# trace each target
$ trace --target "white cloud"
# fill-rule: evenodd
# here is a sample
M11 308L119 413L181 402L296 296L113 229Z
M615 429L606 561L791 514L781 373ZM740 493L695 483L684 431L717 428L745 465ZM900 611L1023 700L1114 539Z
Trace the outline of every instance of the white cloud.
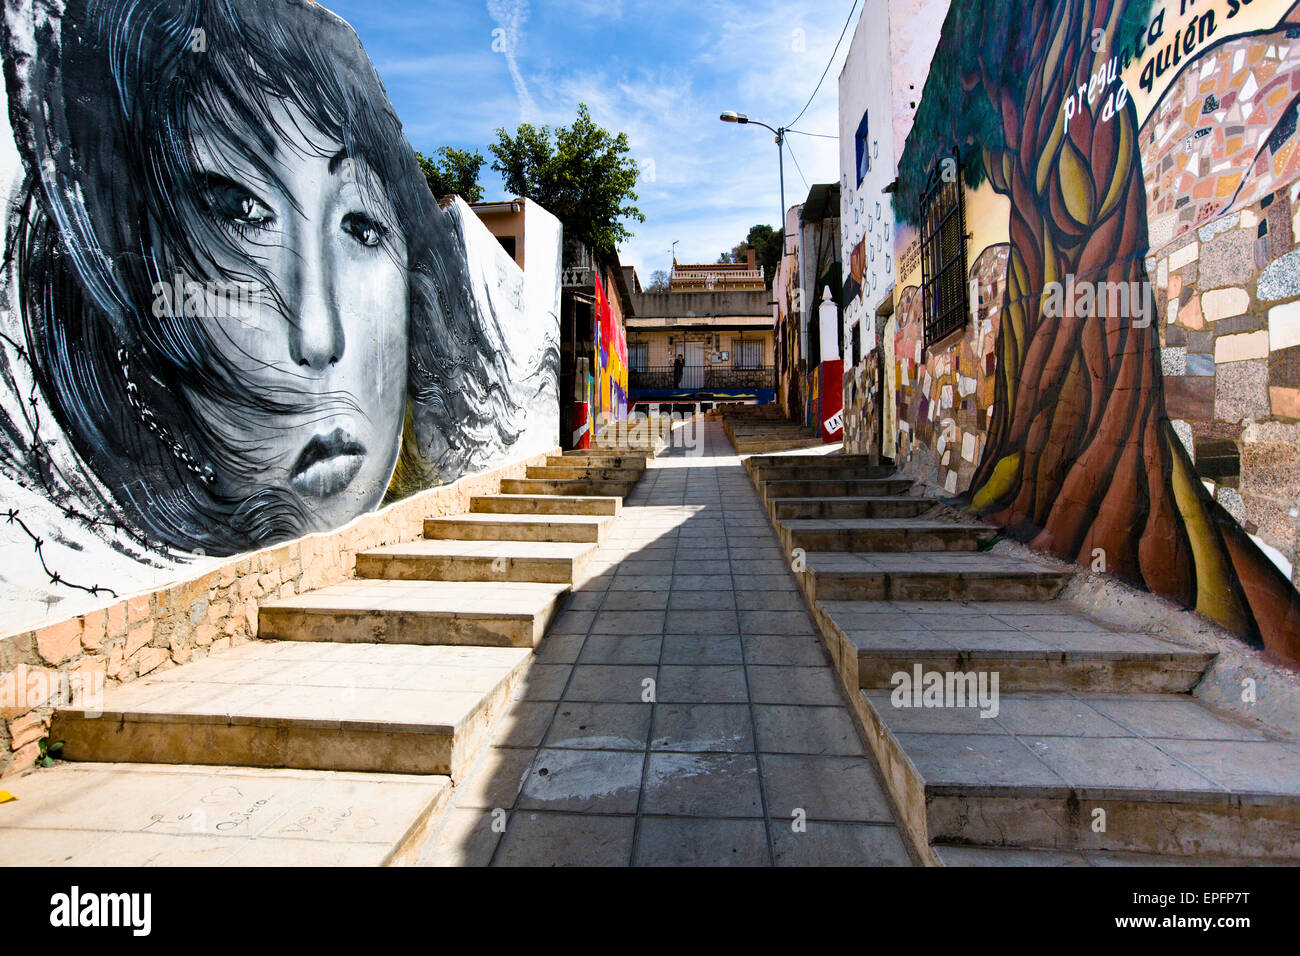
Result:
M491 53L491 31L500 22L489 15L487 0L459 6L435 19L418 0L393 0L407 16L406 27L388 4L377 13L371 0L334 0L342 16L362 10L354 23L368 48L367 22L382 15L384 50L371 50L413 144L424 151L445 143L486 148L500 125L512 130L521 117L517 88L525 89L532 100L531 122L569 124L579 101L587 104L598 124L625 133L644 175L637 204L648 217L620 254L644 277L671 264L669 249L675 239L680 261L711 261L743 239L754 223L780 224L776 149L767 130L719 123L718 112L732 108L775 126L788 122L800 111L827 64L853 0L575 0L526 4L491 0L502 19L526 9L527 27L517 18L516 81L502 55ZM791 206L807 196L802 173L809 184L838 180L838 141L791 135L786 160L786 203ZM833 134L838 130L837 81L851 38L846 35L817 97L797 125L800 130ZM490 198L501 194L495 175L485 168L484 183Z

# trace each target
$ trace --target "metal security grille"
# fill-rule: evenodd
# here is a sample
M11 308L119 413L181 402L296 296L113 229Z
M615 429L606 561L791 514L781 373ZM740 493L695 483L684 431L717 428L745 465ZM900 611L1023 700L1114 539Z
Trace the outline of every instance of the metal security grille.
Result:
M643 343L628 343L628 352L629 368L635 370L643 370L647 367L648 359L648 346Z
M936 163L922 197L921 209L922 231L921 247L924 319L924 341L926 348L966 325L968 317L966 278L967 239L964 218L964 201L959 153L954 149L952 157L941 157Z
M734 343L734 348L736 352L734 367L744 369L756 369L761 367L763 363L763 345L761 340L746 341L737 339Z

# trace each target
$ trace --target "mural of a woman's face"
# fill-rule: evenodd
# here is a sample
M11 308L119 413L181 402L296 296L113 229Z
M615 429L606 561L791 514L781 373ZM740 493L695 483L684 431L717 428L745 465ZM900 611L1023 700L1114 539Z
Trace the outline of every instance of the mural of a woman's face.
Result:
M250 414L247 409L227 409L196 390L189 396L219 440L243 466L224 470L217 461L217 492L235 499L249 498L266 489L291 489L306 503L316 529L333 528L379 505L396 461L406 399L409 305L405 241L381 189L362 160L347 156L342 144L315 128L291 106L271 110L278 137L266 158L269 174L248 162L237 149L196 128L195 145L206 202L217 227L229 233L229 246L209 251L223 271L253 277L251 301L236 314L212 319L221 324L207 336L248 390L291 409L282 414Z

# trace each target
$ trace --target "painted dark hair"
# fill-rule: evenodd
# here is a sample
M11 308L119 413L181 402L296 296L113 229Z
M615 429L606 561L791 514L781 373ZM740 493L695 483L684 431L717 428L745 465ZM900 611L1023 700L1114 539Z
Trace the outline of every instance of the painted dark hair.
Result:
M290 488L268 487L238 501L220 492L217 474L256 477L257 461L221 444L185 390L219 405L234 420L302 411L293 394L254 394L211 341L211 330L201 319L153 315L154 287L178 270L198 281L270 281L253 261L242 276L220 266L213 250L234 248L207 211L195 151L195 118L271 179L265 156L277 133L272 106L289 104L368 167L406 240L410 296L408 396L401 451L387 501L449 481L497 456L518 438L522 410L504 388L507 374L500 327L475 304L458 223L437 207L362 45L346 23L308 0L68 0L59 19L5 24L4 47L12 126L28 172L25 204L10 228L9 255L17 261L25 350L44 400L96 480L58 475L62 488L99 489L96 506L153 550L225 555L288 539L312 530L309 506ZM7 465L30 479L53 466L37 440L24 455L7 454ZM11 443L15 440L28 422L5 421ZM35 30L35 49L27 50L19 31Z

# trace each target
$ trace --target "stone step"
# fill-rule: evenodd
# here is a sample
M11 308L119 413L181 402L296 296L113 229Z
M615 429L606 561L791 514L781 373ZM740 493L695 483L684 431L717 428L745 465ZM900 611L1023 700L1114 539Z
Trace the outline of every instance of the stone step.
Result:
M561 457L566 458L585 459L610 459L631 458L646 461L656 456L654 451L646 449L639 449L610 447L606 448L598 447L583 449L575 449L563 451Z
M933 499L920 497L880 496L825 498L775 498L770 501L768 509L771 518L778 522L794 519L821 519L900 518L918 517L935 508L940 503Z
M481 582L405 581L356 579L259 606L258 635L264 638L289 641L385 644L507 646L531 648L539 642L570 588L565 584Z
M819 443L818 439L811 437L794 439L780 439L756 441L742 441L732 442L738 455L742 455L766 453L788 449L801 449L815 446Z
M441 518L425 518L424 533L425 538L450 539L461 541L558 541L596 543L615 519L599 515L475 514L471 513Z
M919 850L936 863L932 844L1147 853L1191 858L1245 856L1255 861L1300 861L1300 746L1237 723L1185 695L998 694L995 707L958 707L902 706L890 690L862 690L854 701L903 821Z
M808 544L826 543L829 547L844 539L838 537L841 526L851 526L851 541L864 551L885 553L936 552L940 551L971 552L990 546L997 538L997 529L981 525L921 517L917 518L877 518L828 520L818 519L794 519L774 523L778 539L791 550L799 546L806 552L817 551L829 555L841 552L808 547Z
M564 480L570 479L627 483L634 483L640 479L643 469L596 466L582 463L572 465L556 466L527 466L526 477L531 479Z
M470 508L471 513L573 515L616 516L621 513L622 497L606 497L549 495L527 495L499 494L471 497Z
M766 430L754 429L734 429L731 437L734 443L744 445L759 443L781 442L786 441L799 441L806 445L819 439L818 435L811 430L791 428Z
M582 450L588 453L595 451L613 452L618 455L641 454L650 457L657 457L666 446L666 442L661 437L647 438L621 438L602 435L593 441L591 448Z
M1203 677L1216 654L1185 648L1149 635L1114 630L1063 602L994 601L973 605L952 601L824 601L815 602L813 610L820 631L847 690L893 688L895 674L910 673L918 662L927 670L950 672L998 672L1001 692L1188 693Z
M956 551L933 548L929 551L807 552L800 583L810 601L860 600L869 601L1046 601L1056 597L1074 573L1022 558L988 554L957 547L978 541L978 529L953 525L940 526L907 539L919 544L947 544Z
M750 469L751 478L761 486L763 482L783 480L833 480L878 479L891 477L896 470L891 467L871 467L863 465L844 466L836 465L765 465Z
M997 529L987 526L932 519L881 517L876 518L812 519L793 519L777 522L776 531L787 551L798 547L810 552L903 552L974 551L997 538Z
M913 486L913 481L903 478L887 478L883 479L858 479L782 480L765 482L758 489L765 503L778 498L874 497L906 494Z
M210 766L118 763L62 763L10 786L22 797L6 805L0 837L0 866L140 867L145 866L377 866L413 864L451 793L451 779L444 775L414 775Z
M218 655L106 690L101 713L62 708L54 712L51 734L66 742L62 754L71 761L223 765L409 774L442 774L457 780L484 741L493 720L502 712L532 658L529 648L392 646L365 644L275 642L257 640Z
M760 438L798 436L809 436L815 434L815 429L789 423L775 423L771 424L733 424L727 430L737 438Z
M523 479L502 479L500 489L503 494L518 495L551 495L571 497L626 497L635 486L635 482L617 482L580 479L564 479L558 480L521 478Z
M732 442L737 455L763 455L776 451L782 451L806 448L815 448L820 444L820 440L816 438L791 438L778 441L738 442Z
M421 540L382 547L356 554L356 577L396 580L437 581L532 582L575 584L585 579L585 570L597 548L596 543L561 543L525 541L443 540Z
M615 453L611 455L585 454L584 455L570 454L548 456L545 463L548 467L579 467L584 466L603 467L644 471L648 464L646 455L627 455Z
M1186 867L1191 863L1186 856L1163 854L1098 851L1051 850L1017 847L975 847L952 844L934 844L931 848L935 865L949 867ZM1270 865L1287 865L1285 860L1273 861L1254 859L1237 855L1219 855L1197 854L1193 864L1198 867L1232 867Z
M818 467L869 468L877 467L893 469L893 463L888 460L881 460L873 465L870 455L849 455L838 453L817 454L756 455L746 458L743 465L751 475L755 469L771 467L790 467L805 466Z

